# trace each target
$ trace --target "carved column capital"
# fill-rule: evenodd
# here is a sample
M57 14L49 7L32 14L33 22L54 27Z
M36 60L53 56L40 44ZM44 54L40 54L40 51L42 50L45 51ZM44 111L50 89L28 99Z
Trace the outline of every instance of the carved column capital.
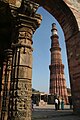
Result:
M40 26L42 20L42 16L38 14L35 14L35 17L31 17L24 14L20 14L20 12L17 16L17 24L19 28L20 29L24 27L26 32L27 27L28 28L32 29L33 34L34 33L36 29Z

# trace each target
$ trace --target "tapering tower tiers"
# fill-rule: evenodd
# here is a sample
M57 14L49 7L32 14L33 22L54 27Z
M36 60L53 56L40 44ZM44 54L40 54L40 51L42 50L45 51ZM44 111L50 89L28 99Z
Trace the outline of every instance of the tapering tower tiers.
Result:
M64 74L64 65L62 64L61 49L59 45L58 37L59 38L57 31L56 25L54 22L52 25L52 31L51 29L52 34L51 39L51 50L50 48L51 56L51 65L49 66L50 72L50 94L56 95L59 96L59 97L64 99L65 103L69 102L68 101L67 93L66 82Z

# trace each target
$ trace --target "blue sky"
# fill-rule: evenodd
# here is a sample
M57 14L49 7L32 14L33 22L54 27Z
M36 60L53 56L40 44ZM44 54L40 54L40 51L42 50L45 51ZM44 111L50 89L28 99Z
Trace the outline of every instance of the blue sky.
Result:
M32 87L42 92L46 92L49 93L49 89L50 73L49 69L50 61L50 54L51 42L51 38L50 40L51 35L52 23L56 23L57 28L58 30L59 40L60 46L62 50L61 51L62 57L62 61L65 66L64 73L65 73L66 83L67 87L71 86L69 84L69 78L68 71L67 60L66 53L65 40L63 32L59 24L54 17L50 14L44 9L41 7L40 7L37 12L38 13L42 15L42 21L40 26L36 31L33 36L33 50L34 48L33 55L33 63L32 78Z

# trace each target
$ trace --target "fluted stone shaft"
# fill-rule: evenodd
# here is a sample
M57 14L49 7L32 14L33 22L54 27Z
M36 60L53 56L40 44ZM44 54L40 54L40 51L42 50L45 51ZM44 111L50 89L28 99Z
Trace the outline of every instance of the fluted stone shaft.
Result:
M35 31L39 26L41 21L41 17L40 15L36 15L34 19L34 17L30 17L26 15L22 14L18 14L17 18L18 22L17 26L19 34L18 37L17 43L13 44L13 46L12 46L14 50L13 63L11 79L10 94L9 105L8 120L31 120L31 103L32 87L32 53L33 49L32 48L32 36Z
M64 65L62 64L61 49L59 45L58 37L59 39L57 31L56 24L52 24L52 28L51 32L52 30L51 43L51 50L50 48L51 54L51 65L49 66L50 70L50 93L58 97L60 97L61 100L63 98L65 103L69 102L68 101L67 91L65 78L64 73Z
M8 111L9 97L10 83L10 77L11 71L11 67L12 63L11 65L12 59L12 50L10 49L8 49L4 51L5 57L5 62L3 62L3 76L2 85L3 83L2 90L2 105L1 116L1 120L7 120L8 116Z

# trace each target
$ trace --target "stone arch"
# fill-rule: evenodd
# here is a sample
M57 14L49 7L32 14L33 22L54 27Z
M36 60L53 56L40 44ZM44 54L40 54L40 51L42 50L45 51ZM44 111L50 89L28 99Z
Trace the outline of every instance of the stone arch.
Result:
M65 38L66 40L80 30L79 29L79 28L76 18L73 13L70 9L66 4L64 1L54 0L55 1L49 0L49 3L48 0L41 1L37 0L39 1L35 0L33 1L37 2L45 9L53 16L55 17L61 26L64 32Z
M80 17L80 12L78 8L76 7L75 6L75 1L67 0L62 1L58 0L34 0L34 2L36 2L40 4L40 6L41 6L45 9L57 19L62 28L64 32L66 46L68 59L68 64L70 77L70 81L72 92L73 101L74 111L76 112L80 112L80 79L79 81L80 73L80 32L79 30L80 26L79 19L80 21L79 15ZM78 0L76 4L76 5L80 4L79 2L78 4Z

